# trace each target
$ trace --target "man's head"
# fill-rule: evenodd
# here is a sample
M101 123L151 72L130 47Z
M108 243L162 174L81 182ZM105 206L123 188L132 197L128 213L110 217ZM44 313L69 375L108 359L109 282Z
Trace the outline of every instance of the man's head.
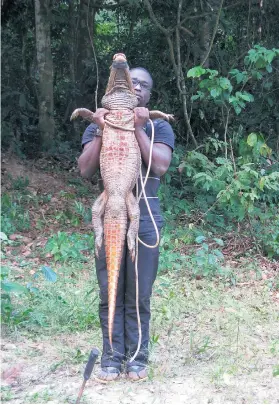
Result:
M141 67L135 67L137 68L133 68L130 70L130 74L134 87L135 93L138 99L138 106L141 107L145 107L149 101L151 94L151 90L153 85L153 81L151 76L149 72L145 69Z

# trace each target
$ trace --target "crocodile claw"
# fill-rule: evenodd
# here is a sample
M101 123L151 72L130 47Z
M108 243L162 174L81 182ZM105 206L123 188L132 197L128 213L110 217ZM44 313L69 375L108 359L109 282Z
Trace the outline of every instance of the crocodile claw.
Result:
M101 237L103 236L99 236L95 238L95 254L98 259L99 257L99 253L101 249L102 245L103 238Z
M174 115L170 114L166 114L168 123L170 121L174 121L175 120Z
M75 109L71 115L70 120L71 122L72 120L77 118L79 114L79 109L76 109L76 111Z
M135 241L129 236L129 232L127 235L127 243L130 254L131 260L134 261L135 259L136 250L135 245Z

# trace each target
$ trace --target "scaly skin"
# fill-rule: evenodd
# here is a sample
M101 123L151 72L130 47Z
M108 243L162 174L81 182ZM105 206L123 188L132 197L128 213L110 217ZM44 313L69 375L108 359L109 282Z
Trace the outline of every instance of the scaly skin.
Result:
M101 174L107 195L107 199L104 216L104 235L108 277L108 330L110 343L112 347L112 335L117 293L118 278L121 260L126 234L128 245L132 259L135 257L135 245L139 224L139 209L137 201L132 192L138 177L141 164L141 157L140 150L133 131L124 130L112 128L106 124L104 128L100 161ZM127 121L131 121L128 127L133 127L133 112L128 110L112 111L105 117L112 123L119 126L127 127ZM93 220L93 226L96 234L101 233L100 224ZM130 226L127 234L128 215L130 220ZM93 214L99 208L93 206ZM101 246L100 244L95 246L98 250Z
M138 203L132 192L139 176L141 165L141 152L134 133L134 114L133 109L137 106L138 102L134 92L125 55L117 53L114 57L106 93L102 100L102 106L110 111L106 116L102 139L102 145L100 157L100 169L105 191L98 197L92 208L92 221L95 234L95 252L97 256L102 245L104 236L108 277L108 332L112 351L112 336L120 266L126 235L128 248L133 261L136 253L136 240L138 232L140 212ZM93 113L89 110L81 108L73 112L71 119L75 118L79 115L94 123ZM150 112L150 118L172 119L172 116L158 111ZM127 233L128 217L131 222Z

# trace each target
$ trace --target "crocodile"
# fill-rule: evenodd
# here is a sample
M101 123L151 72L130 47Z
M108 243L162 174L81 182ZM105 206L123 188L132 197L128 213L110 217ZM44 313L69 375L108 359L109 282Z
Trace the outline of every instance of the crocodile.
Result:
M125 54L119 53L114 55L106 91L101 101L102 107L110 111L105 116L105 124L102 135L102 145L100 155L100 171L104 186L104 190L94 203L92 209L92 222L95 235L95 253L97 258L104 239L108 277L108 330L110 346L113 351L112 340L119 271L124 244L126 239L130 255L134 262L136 254L136 244L139 226L140 211L138 201L132 192L139 178L141 167L141 152L135 135L134 120L134 109L138 104L138 100L135 94ZM84 108L78 108L71 114L71 120L79 116L94 123L94 112ZM174 116L158 111L149 111L150 119L161 118L169 121Z

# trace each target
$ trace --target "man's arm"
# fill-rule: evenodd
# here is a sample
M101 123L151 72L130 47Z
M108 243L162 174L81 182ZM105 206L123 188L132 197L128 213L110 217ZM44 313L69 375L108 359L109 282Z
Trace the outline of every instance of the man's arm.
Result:
M135 135L139 145L141 152L142 158L144 163L148 168L151 142L143 129L146 123L149 118L149 114L148 109L142 107L138 107L134 109L135 117ZM172 151L171 147L163 143L153 143L152 158L151 168L153 172L159 176L165 174L168 169L171 162L172 156Z
M164 175L167 171L171 162L172 156L172 149L168 145L161 143L154 143L153 145L152 156L151 169L156 175L160 176ZM141 152L142 158L144 163L148 168L149 161L151 142L145 132L142 128L136 128L135 133Z
M78 165L82 177L89 178L93 176L99 168L100 164L100 154L102 143L102 138L99 136L94 136L93 140L85 144L84 147L83 152L80 156L78 160ZM104 122L105 116L109 111L103 108L99 108L101 109L97 109L93 116L94 121L98 126L102 131L104 127Z
M101 137L99 137L95 136L92 141L84 145L83 153L80 156L78 160L78 166L80 170L80 173L82 177L89 178L93 176L95 174L99 167L100 163L100 153L102 144L102 140Z

